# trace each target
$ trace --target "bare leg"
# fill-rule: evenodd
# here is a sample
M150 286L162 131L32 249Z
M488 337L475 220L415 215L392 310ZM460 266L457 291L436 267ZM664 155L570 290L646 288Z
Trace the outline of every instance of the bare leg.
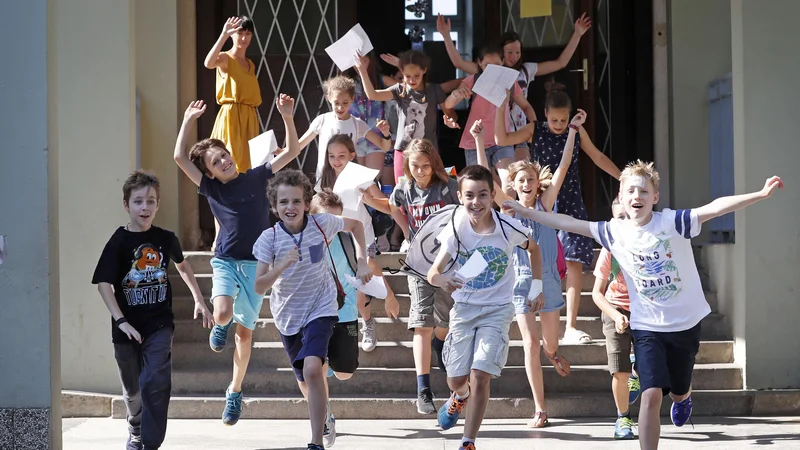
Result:
M325 378L322 361L319 357L314 356L310 356L304 359L303 376L308 389L307 395L312 435L311 442L318 445L322 445L323 430L326 417L327 403L327 396Z
M368 305L369 298L362 292L358 290L356 294L357 296L357 308L359 313L362 318L366 321L370 320L371 316L371 311L369 303Z
M469 376L461 376L457 377L448 377L447 382L450 389L458 395L462 397L468 393L470 389L468 384Z
M497 163L495 167L498 175L500 179L502 188L505 193L509 185L508 174L509 176L508 166L514 161L510 158L501 158Z
M233 379L231 385L231 392L241 392L242 388L242 383L245 376L251 355L252 339L252 335L253 331L237 324L236 331L236 349L234 355Z
M617 409L618 415L623 415L629 412L629 401L628 380L630 376L630 373L616 372L612 378L612 391Z
M419 327L414 329L413 342L413 350L414 360L417 376L421 375L430 374L431 370L431 339L433 332L433 328L425 327Z
M486 409L488 405L490 393L490 385L491 375L485 372L478 370L471 370L471 390L469 406L469 411L465 420L464 432L464 436L468 438L475 439L485 414Z
M215 324L223 327L232 321L233 309L233 299L229 296L218 296L213 299L213 313Z
M663 396L661 388L649 388L641 395L641 404L638 421L638 425L640 446L641 450L657 450L660 436L660 410Z
M529 161L531 160L530 155L530 151L528 147L527 146L521 147L522 146L518 147L515 147L515 160L518 161Z
M359 164L365 165L370 168L382 171L384 167L384 163L385 155L383 152L376 152L366 155L364 158L363 156L364 162ZM359 158L360 161L363 158Z
M446 338L449 331L449 328L436 327L435 329L434 327L434 334L439 340L444 341Z
M536 411L546 411L544 396L543 375L540 354L540 343L535 314L517 314L517 321L523 340L526 373L533 393Z
M582 276L582 263L575 261L567 261L567 283L566 299L567 313L567 320L566 324L567 332L571 329L576 329L578 312L581 298Z

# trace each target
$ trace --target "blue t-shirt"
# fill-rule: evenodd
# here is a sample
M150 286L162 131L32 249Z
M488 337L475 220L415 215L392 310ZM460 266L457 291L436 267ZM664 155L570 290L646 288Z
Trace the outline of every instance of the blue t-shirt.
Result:
M355 277L355 274L348 259L348 255L344 249L342 238L346 239L351 247L353 247L352 238L348 232L341 232L334 237L329 244L329 250L334 262L340 283L344 290L346 297L344 306L338 311L339 323L358 321L358 315L356 294L357 290L345 280L345 274ZM330 266L331 262L329 258L328 265Z
M269 227L269 203L266 193L267 182L273 175L271 162L239 174L236 178L226 183L204 176L197 192L207 197L212 212L219 223L220 227L216 242L215 256L222 259L245 260L256 260L252 253L254 244L262 232Z

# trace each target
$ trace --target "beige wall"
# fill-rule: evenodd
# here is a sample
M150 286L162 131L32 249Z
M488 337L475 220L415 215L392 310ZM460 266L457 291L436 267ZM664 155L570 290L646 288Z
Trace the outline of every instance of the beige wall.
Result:
M178 169L173 160L172 153L178 130L178 9L176 0L135 0L135 60L136 86L140 101L141 153L141 165L143 169L152 170L158 175L161 185L160 206L154 224L178 232L179 228L179 196Z
M709 167L709 128L707 92L709 83L724 76L731 71L731 49L730 0L671 0L670 5L670 27L671 103L670 107L671 139L672 205L660 206L689 207L705 204L710 200L708 179ZM707 236L706 230L699 240Z
M745 387L752 389L800 387L800 348L795 341L800 314L800 238L798 231L800 192L796 175L800 162L800 153L796 148L796 106L800 101L800 95L795 87L800 67L796 46L800 33L793 20L800 12L800 3L793 0L775 0L768 2L733 0L731 6L732 66L733 70L735 187L737 193L756 191L762 188L766 178L774 174L782 175L787 187L769 199L736 215L736 244L729 246L713 246L708 250L713 285L728 296L736 341L736 362L745 365Z

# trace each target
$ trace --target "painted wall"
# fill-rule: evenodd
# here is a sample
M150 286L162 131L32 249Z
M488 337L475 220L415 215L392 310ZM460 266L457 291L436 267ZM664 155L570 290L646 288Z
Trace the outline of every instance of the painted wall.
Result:
M670 43L670 85L671 96L670 111L671 137L670 141L672 188L671 196L672 204L660 206L689 207L702 205L710 200L708 177L709 169L709 128L707 90L710 82L722 77L731 71L731 41L730 0L673 0L669 3ZM707 229L698 240L702 241L708 235Z
M57 129L52 137L58 144L58 188L52 192L59 202L59 231L62 361L63 389L113 393L121 391L111 342L110 316L91 280L95 266L105 244L116 228L129 222L122 204L122 182L135 166L135 137L134 2L129 0L79 2L55 0L57 8L53 18L56 35L54 52L58 68L52 80L57 92L53 104L57 118Z

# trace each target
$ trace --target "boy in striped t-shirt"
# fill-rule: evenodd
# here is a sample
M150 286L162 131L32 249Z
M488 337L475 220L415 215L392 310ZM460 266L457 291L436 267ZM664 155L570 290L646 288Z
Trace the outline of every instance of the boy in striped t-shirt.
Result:
M326 361L329 342L338 319L337 288L327 262L327 240L343 230L351 232L356 242L357 277L366 283L371 277L371 272L366 263L366 247L363 227L359 221L326 214L307 215L314 192L313 185L303 173L295 170L286 170L279 173L271 182L267 191L271 206L281 222L262 232L253 248L253 254L258 261L256 272L255 289L262 296L271 287L270 308L298 382L307 395L312 433L312 439L307 448L311 450L323 450L323 429L326 413L327 397L324 381L323 365Z

